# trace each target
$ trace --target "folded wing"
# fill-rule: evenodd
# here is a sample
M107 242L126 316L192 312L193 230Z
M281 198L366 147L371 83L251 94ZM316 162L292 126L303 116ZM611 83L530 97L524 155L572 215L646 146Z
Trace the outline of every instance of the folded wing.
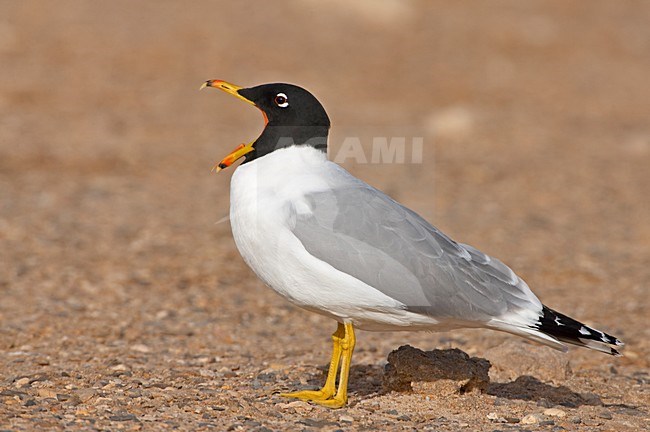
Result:
M309 253L339 270L353 276L405 305L406 309L440 319L446 319L478 324L506 318L514 325L529 326L541 316L543 306L525 283L508 266L470 246L456 243L418 215L367 184L350 177L350 181L332 189L305 196L299 208L292 208L292 230Z

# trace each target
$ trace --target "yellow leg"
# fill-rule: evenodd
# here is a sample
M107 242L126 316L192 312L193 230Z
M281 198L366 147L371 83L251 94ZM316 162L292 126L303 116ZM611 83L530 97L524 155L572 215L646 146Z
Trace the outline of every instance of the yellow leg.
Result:
M321 401L313 401L316 403L331 408L340 408L346 405L347 399L347 389L352 356L356 341L354 330L352 324L347 323L344 325L345 331L345 335L341 343L341 348L342 352L341 359L341 368L337 393L332 398Z
M333 342L333 352L326 382L322 389L314 391L302 391L291 393L284 393L280 396L288 397L292 397L326 406L332 408L339 408L344 406L347 401L347 386L352 355L356 341L352 324L339 324L336 331L332 336ZM341 363L338 391L336 391L335 384L339 363Z

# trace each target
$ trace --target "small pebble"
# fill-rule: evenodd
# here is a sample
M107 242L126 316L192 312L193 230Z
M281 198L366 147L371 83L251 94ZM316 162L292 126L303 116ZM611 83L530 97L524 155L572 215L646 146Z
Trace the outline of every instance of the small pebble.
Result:
M142 353L148 353L152 350L146 345L142 344L136 344L131 346L131 349L134 351Z
M57 393L53 390L48 388L42 388L37 391L39 397L46 398L55 398L57 397Z
M521 424L536 424L540 422L542 417L538 414L530 414L525 416L521 419Z
M265 382L271 382L276 381L276 374L271 372L269 373L260 373L257 377L258 380Z
M15 387L17 388L21 388L28 387L30 384L30 378L26 377L25 377L18 379L15 383Z
M114 421L121 421L119 422L126 421L137 421L137 417L133 414L119 414L117 415L111 416L110 415L109 420Z
M343 422L352 423L354 422L354 418L352 416L346 415L342 415L339 417L339 421Z
M605 419L609 419L608 420L613 418L611 413L607 411L603 411L598 414L598 417Z
M544 411L543 414L549 416L555 417L562 418L566 416L566 412L562 410L555 408L549 408Z
M294 401L287 403L287 406L292 407L298 407L302 408L307 407L309 406L307 402L301 401Z
M494 412L492 412L487 415L487 417L488 419L494 422L503 423L508 423L508 420Z
M128 369L129 368L125 365L123 364L119 364L117 365L112 367L111 370L114 371L127 371Z

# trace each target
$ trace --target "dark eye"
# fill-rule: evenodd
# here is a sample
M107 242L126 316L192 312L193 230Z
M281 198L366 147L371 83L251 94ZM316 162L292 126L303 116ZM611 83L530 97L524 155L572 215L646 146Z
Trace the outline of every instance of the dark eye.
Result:
M287 97L284 93L278 93L275 97L274 101L276 105L282 108L286 108L289 105Z

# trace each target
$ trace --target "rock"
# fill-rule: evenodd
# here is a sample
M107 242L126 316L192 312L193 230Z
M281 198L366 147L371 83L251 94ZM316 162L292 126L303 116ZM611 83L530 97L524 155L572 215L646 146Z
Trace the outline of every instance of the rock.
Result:
M44 398L51 398L56 399L57 397L57 393L55 390L47 388L40 388L37 393L39 397Z
M112 371L127 371L129 368L124 364L118 364L112 367L111 368Z
M589 405L597 406L598 405L602 405L602 401L598 395L594 393L589 392L587 393L583 393L580 395L582 400L583 400L584 404Z
M74 391L75 395L79 398L81 402L86 402L88 401L93 397L98 394L98 390L91 388L83 388L85 389L81 389Z
M336 426L337 424L331 421L323 419L318 420L310 418L302 418L295 423L298 424L304 425L321 430L325 429L332 426ZM295 427L294 430L298 430ZM299 428L302 430L305 428Z
M56 393L56 398L58 401L65 402L70 400L71 398L71 396L67 394L62 394L58 393L57 395Z
M114 421L120 422L131 421L138 421L137 417L133 414L127 413L121 413L109 417L109 420Z
M141 353L148 353L152 350L146 345L142 344L135 344L131 346L131 350Z
M486 415L487 419L494 421L498 420L499 417L498 414L494 412L491 412Z
M554 408L549 408L544 411L543 414L549 416L555 417L562 418L566 416L566 412L560 409Z
M205 369L199 369L199 375L203 377L215 377L217 374L212 370L203 368Z
M75 412L75 415L77 418L83 416L89 416L91 415L91 411L83 407L78 407Z
M553 350L547 347L534 345L519 341L508 341L485 352L485 356L493 366L490 372L490 379L501 381L511 381L523 375L533 376L543 381L562 382L567 379L571 372L568 357L562 353Z
M30 378L26 377L24 377L17 380L16 380L14 384L16 388L20 388L29 387L30 383Z
M286 403L281 403L276 406L291 413L296 411L296 409L302 411L311 411L314 407L307 402L299 400Z
M612 414L608 411L601 411L598 415L598 417L609 420L613 418Z
M504 423L508 423L508 420L494 412L489 412L486 417L491 421L493 422Z
M527 415L522 418L520 423L528 425L532 424L536 424L543 420L541 415L539 414L531 414Z
M263 382L275 382L277 379L276 374L272 372L268 373L261 373L257 375L257 379Z
M387 391L413 391L419 394L433 395L437 397L474 391L486 392L489 382L488 371L490 367L490 363L484 359L476 358L471 358L465 353L457 349L425 351L406 345L388 354L388 363L385 367L383 379L383 388Z
M342 415L339 417L339 421L342 422L352 423L354 422L354 418L352 416L346 415Z

